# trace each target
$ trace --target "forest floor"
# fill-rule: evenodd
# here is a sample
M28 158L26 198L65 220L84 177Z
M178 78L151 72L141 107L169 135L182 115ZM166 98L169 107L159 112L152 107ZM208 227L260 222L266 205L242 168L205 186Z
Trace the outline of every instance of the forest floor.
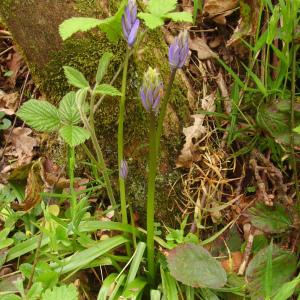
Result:
M191 12L195 16L194 25L169 22L163 28L166 43L170 43L179 30L188 28L190 55L182 76L188 87L188 100L194 107L190 126L183 129L182 140L182 149L178 149L177 167L182 173L181 180L184 188L181 197L175 201L173 209L180 211L177 228L162 228L169 234L160 237L169 248L161 249L162 253L176 245L192 241L195 235L200 241L206 241L204 246L213 256L218 258L226 272L232 276L225 292L219 289L215 294L206 294L202 291L196 293L195 299L248 299L249 295L254 299L272 299L279 288L294 278L289 297L295 292L300 281L297 271L299 246L299 215L300 199L298 178L300 137L294 130L300 122L299 87L296 80L300 73L300 69L297 63L297 24L286 15L289 6L282 1L275 5L270 1L238 1L205 1L205 6L196 13L193 1L181 0L180 10ZM43 267L49 268L48 279L42 278L41 282L49 284L55 277L53 266L56 260L51 253L43 262L52 263L52 268L37 263L36 259L45 252L43 239L33 227L39 227L36 222L43 209L36 194L46 193L51 185L59 183L66 191L69 182L66 174L48 158L38 165L40 172L39 178L30 175L30 167L41 159L43 136L26 126L16 115L20 106L30 98L38 99L42 96L30 75L30 71L17 49L10 34L4 27L0 27L0 257L0 298L12 291L23 295L15 284L18 279L27 278L25 289L32 287ZM106 267L104 262L101 272L91 265L87 270L76 272L77 268L71 268L71 274L64 277L64 283L74 283L80 291L81 299L95 299L105 277L111 272L112 266ZM94 235L103 238L113 235L110 231L97 230ZM58 243L69 243L62 231L60 241L51 247L59 247ZM114 217L108 212L101 220L109 221ZM91 241L82 237L81 244L85 248ZM60 209L53 205L53 215L58 216ZM51 229L51 222L45 217L44 224ZM179 299L194 299L179 293ZM82 184L90 180L86 176L80 179ZM98 199L90 198L90 204L96 203ZM122 256L122 249L114 256Z

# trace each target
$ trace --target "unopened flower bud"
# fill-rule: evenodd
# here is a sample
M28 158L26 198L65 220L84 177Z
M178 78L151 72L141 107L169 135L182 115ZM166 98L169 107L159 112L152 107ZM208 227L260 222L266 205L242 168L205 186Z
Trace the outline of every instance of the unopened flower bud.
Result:
M128 164L126 160L121 160L120 165L120 177L125 180L127 178L128 174Z
M140 95L142 102L143 107L145 108L147 112L153 112L157 114L159 107L160 101L163 94L163 84L160 78L159 72L155 69L152 69L150 66L144 76L143 84L140 91Z
M169 62L172 69L178 69L183 67L185 63L188 56L189 51L188 42L188 34L186 30L184 30L175 38L174 42L170 45L169 50Z

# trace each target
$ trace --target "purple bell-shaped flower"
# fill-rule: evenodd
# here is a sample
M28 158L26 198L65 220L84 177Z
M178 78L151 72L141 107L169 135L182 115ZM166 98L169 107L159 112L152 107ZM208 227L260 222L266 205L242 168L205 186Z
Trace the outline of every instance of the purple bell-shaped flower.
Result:
M135 0L128 0L128 4L125 8L124 14L122 18L122 27L124 36L127 42L129 47L133 47L134 44L136 40L138 30L140 23L139 19L137 17L137 6Z

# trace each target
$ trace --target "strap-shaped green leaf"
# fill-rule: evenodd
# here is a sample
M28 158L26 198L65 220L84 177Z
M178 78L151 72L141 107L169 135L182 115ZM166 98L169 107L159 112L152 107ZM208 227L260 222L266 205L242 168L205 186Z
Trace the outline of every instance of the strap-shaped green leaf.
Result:
M101 82L107 71L108 66L112 57L113 57L113 54L109 52L105 52L101 58L100 58L99 62L96 77L96 81L98 85Z
M67 79L69 84L74 86L78 88L85 88L89 87L89 83L81 72L74 68L69 66L65 66L63 67L64 69L65 75Z
M121 96L121 94L119 90L118 90L114 87L108 84L103 84L96 86L96 88L94 90L95 93L98 94L113 96Z
M59 105L59 115L62 122L70 125L74 125L80 122L81 118L80 119L80 114L76 104L76 93L74 92L70 92L64 96Z
M81 144L90 137L90 136L89 132L85 129L78 126L67 125L60 128L59 133L60 135L69 146L74 147L80 144Z
M59 128L60 121L57 108L48 102L32 99L23 104L16 115L24 121L35 130L40 131L50 132L55 130Z

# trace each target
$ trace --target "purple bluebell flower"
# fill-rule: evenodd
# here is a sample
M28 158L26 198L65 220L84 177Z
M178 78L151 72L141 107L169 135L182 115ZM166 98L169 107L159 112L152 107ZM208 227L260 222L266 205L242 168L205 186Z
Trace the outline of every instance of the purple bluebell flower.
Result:
M154 112L156 115L158 112L159 106L161 98L163 94L163 84L160 78L159 72L155 69L152 69L150 66L144 76L143 84L140 90L140 95L142 102L143 107L145 108L147 112Z
M124 14L122 18L122 27L124 36L127 42L129 47L133 46L136 40L138 30L140 23L139 19L137 17L137 6L135 0L128 0L128 4L125 8Z
M175 38L174 42L170 45L169 50L169 62L172 69L178 69L183 67L185 63L188 56L189 51L188 40L188 34L186 30L184 30Z
M124 181L127 178L128 174L128 164L126 160L121 160L120 165L120 176Z

